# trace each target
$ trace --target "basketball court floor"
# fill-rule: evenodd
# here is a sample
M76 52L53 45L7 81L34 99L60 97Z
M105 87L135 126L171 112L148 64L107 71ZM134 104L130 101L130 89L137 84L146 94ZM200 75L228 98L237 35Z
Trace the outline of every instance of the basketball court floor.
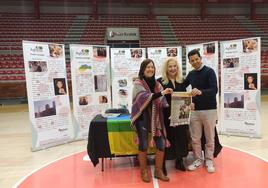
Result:
M245 188L249 187L264 188L268 188L268 116L268 96L262 96L261 108L262 134L262 139L220 135L220 140L224 147L221 153L215 160L216 172L212 174L207 173L204 166L193 172L182 172L174 169L174 161L168 161L168 175L171 182L162 182L156 179L151 178L151 183L143 183L140 179L139 167L135 163L133 158L126 157L109 159L105 160L105 168L103 173L101 169L100 163L94 168L90 161L87 160L86 149L87 141L84 140L65 144L35 152L31 152L31 135L29 121L28 108L27 104L13 105L4 105L0 106L0 145L1 149L0 156L0 188L10 187L33 188L44 187L71 188L96 187L100 188L105 187L114 187L118 188L122 187L170 187L168 188L177 187L184 188L197 187L240 188ZM190 154L184 162L189 163L192 158ZM154 166L151 164L150 169L153 175Z

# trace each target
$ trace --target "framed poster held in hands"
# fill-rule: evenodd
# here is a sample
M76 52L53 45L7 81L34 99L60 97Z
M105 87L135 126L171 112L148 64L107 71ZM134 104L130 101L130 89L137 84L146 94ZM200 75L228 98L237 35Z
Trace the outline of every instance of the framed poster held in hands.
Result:
M174 92L171 97L171 111L170 122L170 126L176 126L188 124L190 123L191 106L192 100L191 93L189 92Z

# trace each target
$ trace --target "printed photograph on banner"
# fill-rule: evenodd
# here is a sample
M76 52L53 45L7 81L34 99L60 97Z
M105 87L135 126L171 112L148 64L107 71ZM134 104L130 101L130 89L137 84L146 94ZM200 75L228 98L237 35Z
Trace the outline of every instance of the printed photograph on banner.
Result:
M88 96L80 96L78 102L79 100L79 105L88 105L89 101Z
M170 122L170 126L175 126L188 124L190 123L191 105L192 98L190 92L174 92L171 97L171 111Z
M244 92L244 97L245 101L243 102L245 102L244 106L245 110L252 110L252 113L256 113L257 108L258 109L256 101L256 93L254 92L252 92L248 90Z
M223 67L226 68L235 68L239 67L239 58L225 58L227 59L223 59Z
M132 59L133 58L141 58L142 56L142 49L130 49Z
M215 43L206 43L208 44L203 44L203 55L208 55L215 54Z
M127 79L125 78L123 79L119 79L118 82L118 86L121 87L126 87L127 85Z
M247 90L257 90L257 73L245 73L244 76L244 89Z
M48 45L49 49L50 57L57 58L62 57L63 55L63 45L51 44Z
M99 104L103 104L108 103L108 100L107 95L102 95L100 96L99 97Z
M79 65L78 71L80 71L78 72L82 74L85 73L91 73L92 71L92 66L91 66L87 64L81 64L83 65Z
M66 95L67 93L66 85L66 81L65 78L55 78L53 79L54 89L55 95Z
M224 93L224 108L244 108L244 94L240 93Z
M54 99L49 100L35 101L34 102L34 108L35 114L35 118L38 118L43 117L56 115L56 104Z
M107 54L106 47L97 46L93 46L93 57L98 58L106 58L107 56Z
M119 88L118 93L120 96L124 96L124 97L128 96L128 93L126 89L120 89Z
M47 62L45 61L29 61L29 71L32 72L47 72Z
M123 89L122 88L118 89L118 106L121 108L128 108L128 93L127 89Z
M94 83L95 91L98 92L102 92L107 91L107 79L106 75L94 75Z
M256 52L258 49L257 50L258 46L258 39L244 39L246 40L242 40L243 48L243 52L245 53L249 53Z
M167 48L167 56L170 57L177 57L178 54L177 49L178 48Z

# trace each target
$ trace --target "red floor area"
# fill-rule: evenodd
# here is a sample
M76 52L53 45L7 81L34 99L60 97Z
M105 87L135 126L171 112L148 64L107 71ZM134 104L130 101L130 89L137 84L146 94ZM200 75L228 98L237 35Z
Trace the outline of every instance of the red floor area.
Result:
M93 188L133 188L154 187L153 182L147 184L140 181L139 167L133 167L133 162L128 158L118 158L105 161L105 171L101 173L100 164L95 168L87 161L83 161L83 158L86 153L82 152L55 162L41 169L27 177L27 178L18 185L19 188ZM215 159L216 172L212 174L207 173L206 168L201 168L193 172L184 172L178 171L173 168L173 161L169 161L168 172L170 182L163 182L156 180L156 184L161 188L167 187L170 188L219 188L268 188L268 163L251 155L235 150L224 147L219 157Z

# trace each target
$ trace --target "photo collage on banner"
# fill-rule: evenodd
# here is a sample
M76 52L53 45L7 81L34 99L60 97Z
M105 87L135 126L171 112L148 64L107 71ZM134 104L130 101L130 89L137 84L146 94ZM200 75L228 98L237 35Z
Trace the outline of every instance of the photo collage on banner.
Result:
M79 45L71 44L70 47L71 69L72 75L73 107L75 122L75 139L82 139L87 138L88 134L88 129L90 122L97 114L101 114L105 112L110 106L111 101L110 86L109 53L109 47L100 45L96 46L88 45Z
M225 134L254 137L261 137L260 106L260 91L261 87L260 72L260 65L261 41L259 37L257 38L249 38L245 39L221 42L221 99L222 103L221 108L221 132Z
M145 59L146 55L146 51L145 48L112 48L111 51L111 59L112 81L112 92L113 108L126 108L130 111L131 111L132 101L132 96L133 82L138 76L138 74L140 67L141 62Z
M148 58L153 60L155 64L156 69L156 73L155 75L156 79L160 77L161 77L162 65L167 59L168 58L176 58L177 62L178 61L180 68L180 73L182 70L182 48L180 47L159 47L155 48L147 48Z
M65 52L64 45L60 44L47 43L27 41L23 41L23 49L24 63L26 76L27 94L28 98L29 114L32 132L32 150L34 151L68 142L73 139L73 132L70 107L67 76L66 73Z

